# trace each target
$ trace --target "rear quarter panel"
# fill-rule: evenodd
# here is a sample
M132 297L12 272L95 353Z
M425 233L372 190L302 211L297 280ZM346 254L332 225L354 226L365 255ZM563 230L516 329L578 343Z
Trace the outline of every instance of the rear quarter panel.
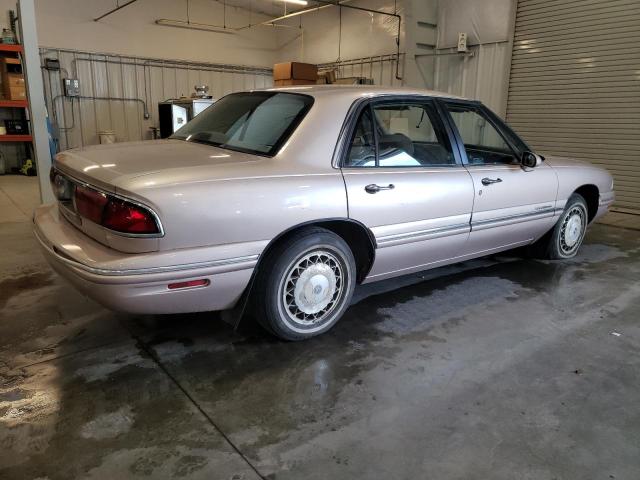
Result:
M272 239L282 232L296 225L320 219L347 217L347 205L344 183L339 172L331 173L299 174L206 180L156 188L145 177L132 181L126 186L157 208L166 234L160 240L160 250L239 243L254 246L246 254L260 253L262 248Z
M309 112L275 157L255 157L257 161L248 163L178 168L134 178L128 178L116 184L117 191L123 195L142 200L156 210L163 224L165 235L160 241L160 250L229 244L241 242L264 246L275 237L294 226L316 220L348 217L346 190L340 170L332 167L331 162L333 153L345 116L351 104L338 95L330 95L316 100ZM261 251L247 251L246 254L261 253Z

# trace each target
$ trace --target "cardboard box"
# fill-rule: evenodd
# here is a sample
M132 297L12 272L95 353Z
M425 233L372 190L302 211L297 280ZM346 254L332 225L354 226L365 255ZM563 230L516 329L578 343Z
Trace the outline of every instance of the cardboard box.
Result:
M306 80L314 82L317 80L318 73L317 72L317 66L312 64L293 62L288 62L284 63L279 63L274 65L273 74L274 81L281 80Z
M274 86L278 87L281 86L285 86L306 85L315 85L316 81L307 80L293 79L287 79L285 80L274 80Z
M5 94L5 98L9 100L22 100L26 99L26 90L24 85L22 86L5 86L4 90Z
M6 80L9 86L20 86L24 87L25 83L24 75L20 74L12 74L10 73L6 75Z
M337 71L335 70L329 70L331 71L326 71L318 74L318 78L317 83L320 84L332 84L336 82L337 76Z

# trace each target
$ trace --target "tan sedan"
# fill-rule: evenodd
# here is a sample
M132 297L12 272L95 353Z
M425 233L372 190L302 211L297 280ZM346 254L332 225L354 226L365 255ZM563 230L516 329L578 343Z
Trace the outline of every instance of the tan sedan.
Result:
M537 156L504 122L478 102L422 90L324 86L283 88L227 95L166 140L102 145L59 153L50 174L58 204L39 207L35 213L35 233L52 267L80 290L111 309L140 313L171 313L251 308L260 322L279 337L292 340L307 338L330 329L348 308L355 285L389 278L528 245L540 255L556 259L573 257L582 243L587 225L605 212L614 199L612 178L605 170L576 160Z

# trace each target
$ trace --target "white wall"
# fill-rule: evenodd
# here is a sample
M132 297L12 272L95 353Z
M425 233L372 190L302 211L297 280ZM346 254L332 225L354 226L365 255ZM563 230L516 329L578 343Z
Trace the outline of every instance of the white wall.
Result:
M160 17L182 19L186 16L186 0L140 0L96 24L93 18L113 7L114 2L101 0L36 0L39 42L43 46L151 57L264 66L269 67L277 61L293 60L320 63L349 59L396 53L397 19L342 7L342 34L339 42L339 8L332 7L292 18L282 23L292 28L255 27L234 35L217 34L158 26L152 22ZM403 85L441 90L483 100L499 114L505 114L508 72L512 46L504 36L507 30L504 24L510 16L505 10L516 0L455 0L455 15L449 14L453 4L447 0L354 0L349 4L392 13L396 9L403 19L400 43L405 55L401 62L402 81L395 81L395 69L391 62L345 68L342 74L372 76L377 83ZM415 54L435 52L427 46L436 43L436 34L458 29L460 25L472 25L471 39L487 39L500 42L470 47L476 56L468 58L453 56L414 58ZM191 0L191 17L203 23L221 24L222 20L222 4L211 0ZM229 26L240 26L268 18L227 6L227 22ZM479 2L501 14L499 24L476 21ZM5 10L15 5L15 0L0 0L0 9ZM439 23L438 30L420 26L418 22ZM436 53L449 53L452 49L440 49Z
M275 62L293 60L319 64L396 53L397 19L342 7L342 26L340 30L340 10L332 6L282 22L291 28L256 27L231 35L158 26L153 23L158 18L186 19L186 0L141 0L98 22L92 20L114 6L115 1L93 0L36 0L39 45L53 48L119 54L119 58L131 56L270 67ZM402 14L400 80L395 79L395 62L387 61L340 67L341 76L366 76L383 85L403 85L440 90L484 101L500 115L505 115L511 49L510 39L504 37L504 13L498 26L485 22L474 22L473 13L478 11L478 3L508 5L516 0L457 0L454 14L445 15L449 0L352 0L349 5ZM148 127L155 124L156 101L175 95L188 94L195 77L199 83L209 83L216 97L234 90L270 85L260 76L229 74L203 74L172 66L169 70L153 68L147 72L150 76L140 84L139 67L127 67L109 76L109 70L98 63L77 73L82 79L85 94L137 96L146 100L152 113L152 119L141 120L137 105L124 102L71 104L61 100L57 112L60 126L73 124L71 116L73 107L78 120L90 126L85 130L73 129L60 136L62 148L96 142L99 129L116 129L121 140L149 137ZM462 57L457 55L416 57L415 54L450 53L452 49L435 47L438 33L456 31L460 25L472 25L473 38L495 40L499 43L470 46L476 56ZM191 0L191 18L201 23L222 24L222 3L211 0ZM257 22L268 17L227 6L226 24L231 28ZM0 26L8 24L7 10L15 7L15 0L0 0ZM53 97L59 94L59 81L53 81L49 94ZM119 121L120 111L127 117L124 128ZM69 56L62 62L70 69ZM148 80L148 92L141 93ZM2 150L16 149L6 144ZM465 1L475 7L465 8ZM439 23L436 29L428 25Z
M434 73L434 88L462 96L481 100L503 118L506 114L508 87L508 78L511 60L513 29L516 0L439 0L438 9L438 53L454 53L457 49L449 47L456 42L457 32L466 31L469 36L469 49L474 56L447 55L435 58L423 58L422 62L431 62Z
M281 61L297 60L312 63L326 63L338 60L338 55L342 59L358 58L392 53L396 52L397 20L393 17L373 14L348 8L330 7L286 20L281 22L294 28L289 29L277 28L278 42L281 47L276 56ZM348 3L351 5L394 13L394 0L361 0ZM397 7L399 15L404 15L404 1L400 0ZM342 29L341 40L339 43L340 19L340 9L342 13ZM404 44L405 25L402 25L401 44ZM302 34L298 28L302 26Z
M507 85L511 54L510 31L516 0L455 0L455 6L451 0L398 0L396 7L403 20L401 35L401 51L405 53L401 63L402 82L395 81L390 64L380 75L380 68L374 63L374 69L367 65L341 69L342 76L372 76L377 84L402 85L439 90L481 100L501 116L506 112ZM294 60L315 63L336 62L339 54L341 60L395 53L396 20L390 17L342 8L342 41L339 43L339 9L328 8L287 20L286 25L298 28L277 29L277 39L280 49L276 55L278 61ZM468 30L473 56L444 55L436 57L431 55L455 53L448 44L442 43L436 48L437 38L456 37L460 28ZM394 0L359 0L349 4L389 12L394 12ZM482 16L486 9L493 13L486 18ZM430 28L429 23L437 24L437 28Z
M248 65L271 66L276 55L276 36L272 30L265 28L253 28L234 34L220 34L154 25L157 18L186 19L186 0L141 0L96 23L92 19L115 7L115 1L93 0L36 0L36 17L39 41L41 46L159 58ZM223 7L221 3L210 0L191 0L191 20L196 22L223 25ZM226 11L227 27L237 27L268 18L227 5ZM0 0L0 24L8 24L7 9L15 9L15 0Z
M312 63L331 63L354 59L396 54L396 38L398 34L398 20L393 16L375 14L346 7L340 8L330 7L288 19L282 22L291 28L277 28L277 37L280 48L276 57L278 61L300 61ZM341 77L361 76L372 78L376 84L391 85L402 85L404 81L396 79L396 62L390 58L383 61L376 60L356 65L340 66L339 73ZM399 0L395 6L393 0L353 0L349 5L392 13L396 12L404 18L406 14L405 8L406 0ZM406 51L406 23L402 23L400 34L401 53ZM404 72L405 57L402 57L399 71L401 77Z
M216 98L232 91L271 86L271 79L264 75L202 70L187 66L148 67L108 65L99 62L106 58L91 56L87 52L118 53L109 60L133 61L129 56L268 67L272 66L276 53L276 35L271 28L253 28L234 34L222 34L159 26L154 23L157 18L186 19L186 0L141 0L98 22L92 20L115 6L115 0L36 0L36 18L39 46L55 48L45 53L47 57L60 59L67 75L80 77L82 95L139 98L147 103L152 118L144 119L139 104L129 101L102 101L57 99L54 106L52 99L60 95L60 75L56 72L43 72L48 101L48 111L56 129L60 127L58 138L62 149L97 143L99 130L114 130L119 141L151 138L149 127L157 124L157 103L167 98L191 94L194 84L208 84ZM223 5L213 0L191 0L190 18L200 23L223 24ZM268 18L227 5L226 20L228 27L237 27ZM10 167L18 167L26 156L22 145L3 143L0 148ZM16 0L0 0L0 28L9 26L8 9L16 10ZM96 62L73 62L75 57L92 58ZM80 51L76 53L59 52L55 49L68 49ZM0 118L16 113L3 111Z

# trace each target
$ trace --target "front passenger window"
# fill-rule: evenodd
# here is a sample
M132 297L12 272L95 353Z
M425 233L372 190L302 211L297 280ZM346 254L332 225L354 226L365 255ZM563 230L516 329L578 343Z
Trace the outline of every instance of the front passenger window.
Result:
M499 132L487 118L482 111L472 105L451 104L446 105L463 141L469 165L506 164L515 163L517 158L515 153Z

